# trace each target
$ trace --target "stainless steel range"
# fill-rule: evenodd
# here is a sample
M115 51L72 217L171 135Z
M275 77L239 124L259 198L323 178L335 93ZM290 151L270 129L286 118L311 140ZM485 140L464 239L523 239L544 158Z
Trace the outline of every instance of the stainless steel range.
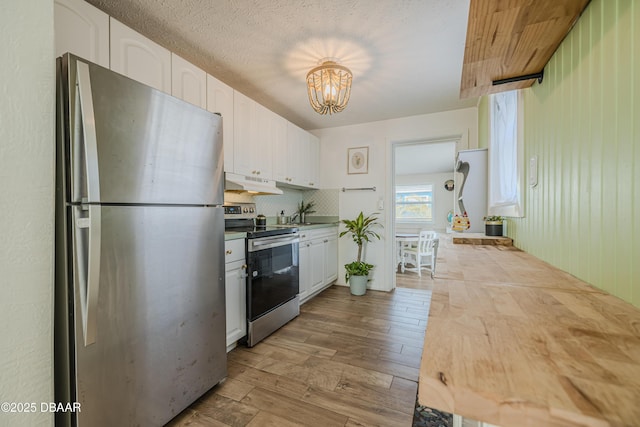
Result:
M251 347L294 318L299 314L299 238L298 229L294 227L255 226L257 214L254 203L225 203L225 231L239 231L247 233L246 245L247 271L247 319L248 323L246 345Z

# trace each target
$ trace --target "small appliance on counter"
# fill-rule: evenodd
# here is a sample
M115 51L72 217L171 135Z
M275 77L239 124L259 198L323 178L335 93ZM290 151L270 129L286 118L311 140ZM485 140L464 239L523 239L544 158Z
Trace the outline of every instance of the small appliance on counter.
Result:
M256 215L255 203L225 203L225 232L245 232L247 236L245 245L247 264L247 332L246 343L248 347L252 347L285 324L299 315L299 233L296 227L266 226L266 218L262 215Z

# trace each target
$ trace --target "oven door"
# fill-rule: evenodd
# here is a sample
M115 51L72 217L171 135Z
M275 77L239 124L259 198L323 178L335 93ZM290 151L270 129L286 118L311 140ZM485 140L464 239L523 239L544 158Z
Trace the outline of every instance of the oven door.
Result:
M247 303L247 317L250 322L254 320L292 299L299 293L299 234L291 234L249 239L247 247L248 256Z

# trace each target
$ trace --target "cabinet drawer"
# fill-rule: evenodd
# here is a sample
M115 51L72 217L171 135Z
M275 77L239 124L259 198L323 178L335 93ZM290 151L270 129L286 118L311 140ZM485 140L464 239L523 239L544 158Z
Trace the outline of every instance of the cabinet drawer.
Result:
M302 242L315 239L335 236L337 233L337 227L334 226L330 227L322 228L307 230L300 230L300 241Z
M245 259L245 239L238 239L234 240L225 241L225 263L228 263Z

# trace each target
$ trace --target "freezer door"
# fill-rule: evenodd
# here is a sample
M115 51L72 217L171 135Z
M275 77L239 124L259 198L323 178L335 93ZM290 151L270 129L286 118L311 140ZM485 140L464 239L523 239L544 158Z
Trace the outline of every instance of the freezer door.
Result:
M223 209L210 207L120 206L100 206L100 229L91 236L91 229L96 227L95 219L87 220L89 214L80 206L68 206L69 213L74 219L72 241L78 243L71 251L73 271L70 287L72 298L72 362L75 358L75 379L71 366L72 384L71 399L81 404L81 412L76 414L78 426L163 425L226 376L226 332L225 318ZM99 277L98 284L91 284L84 275L91 270L89 259L99 253L99 266L92 270ZM87 327L87 318L96 320L93 327ZM92 294L96 304L85 300ZM87 340L87 331L94 334Z
M68 156L73 168L69 168L70 202L109 203L189 204L223 205L223 170L222 117L216 115L102 67L66 54L62 61L68 95L65 100L69 139L66 141Z

